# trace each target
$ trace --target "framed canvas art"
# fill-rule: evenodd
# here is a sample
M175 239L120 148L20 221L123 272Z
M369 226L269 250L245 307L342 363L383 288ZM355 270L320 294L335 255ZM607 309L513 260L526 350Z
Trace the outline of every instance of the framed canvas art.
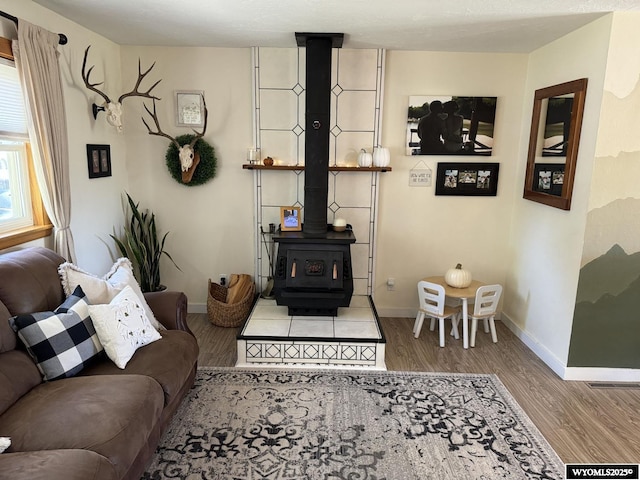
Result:
M493 147L495 117L497 97L451 96L438 95L427 95L423 96L409 96L409 103L406 130L406 155L480 155L491 156Z

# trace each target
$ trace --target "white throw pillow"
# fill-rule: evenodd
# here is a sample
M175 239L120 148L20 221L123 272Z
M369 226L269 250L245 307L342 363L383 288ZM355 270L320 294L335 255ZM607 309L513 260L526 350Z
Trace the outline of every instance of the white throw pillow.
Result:
M11 442L10 437L0 437L0 453L2 453L7 449L8 449L11 444Z
M80 285L90 303L94 305L109 303L126 285L130 286L139 299L151 324L157 329L165 328L158 322L147 303L141 290L133 274L132 264L129 259L122 257L117 260L109 271L104 277L100 278L83 270L79 267L69 262L61 264L58 269L64 291L67 296L73 292L76 286Z
M109 304L95 305L88 305L89 312L99 339L107 355L119 367L123 370L138 348L160 339L161 337L157 330L151 325L137 296L130 286L126 286L121 292L117 294Z

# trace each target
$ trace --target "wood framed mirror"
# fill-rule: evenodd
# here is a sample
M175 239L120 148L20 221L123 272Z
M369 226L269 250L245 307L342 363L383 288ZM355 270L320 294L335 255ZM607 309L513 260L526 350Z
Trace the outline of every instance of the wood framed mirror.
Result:
M523 198L565 210L570 210L577 158L585 99L588 79L584 78L536 90L535 92Z

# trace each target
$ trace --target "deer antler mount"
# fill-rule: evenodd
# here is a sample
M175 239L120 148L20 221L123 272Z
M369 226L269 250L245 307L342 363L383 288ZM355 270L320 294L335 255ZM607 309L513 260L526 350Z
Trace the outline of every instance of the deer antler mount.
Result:
M180 145L176 138L162 131L157 115L155 99L153 101L153 113L145 103L144 107L146 111L151 117L155 123L156 131L151 129L143 117L142 120L150 135L160 136L169 139L175 146L178 150L178 154L182 173L182 182L186 184L190 183L197 166L201 161L199 153L194 150L197 141L203 137L206 131L208 118L208 112L204 96L202 96L204 108L204 125L201 133L193 129L195 135L188 144Z
M151 91L159 84L161 80L156 81L150 88L143 92L139 91L140 84L145 77L155 67L155 61L146 71L142 72L140 58L138 64L138 78L132 91L121 94L117 101L112 101L107 94L97 88L105 82L91 83L90 76L95 65L92 65L88 70L86 69L88 54L91 44L85 49L82 65L82 75L86 88L100 95L104 100L103 105L92 104L93 115L95 120L100 111L106 111L107 119L108 123L116 128L118 132L122 132L123 128L122 117L122 103L125 98L135 96L160 100L160 98L151 94Z

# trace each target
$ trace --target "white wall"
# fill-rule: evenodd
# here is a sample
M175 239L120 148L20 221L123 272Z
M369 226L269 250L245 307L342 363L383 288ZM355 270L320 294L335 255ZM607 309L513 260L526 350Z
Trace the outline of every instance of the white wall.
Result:
M598 20L536 51L529 55L528 72L524 94L525 103L521 124L518 167L514 181L518 188L513 199L513 215L509 239L503 313L512 323L512 328L561 376L567 360L583 244L600 109L611 25L611 14ZM588 78L588 83L571 210L564 211L522 199L521 193L524 182L526 156L534 90L583 77Z
M481 54L387 51L382 143L391 149L393 172L381 175L376 281L374 287L376 305L381 315L414 316L417 308L417 281L426 276L440 275L461 262L476 278L489 282L504 283L507 268L509 223L515 194L523 189L521 183L514 181L519 164L525 160L519 157L524 88L526 78L527 56L515 54ZM405 156L405 134L408 103L410 95L461 95L497 97L494 150L492 157ZM500 165L497 197L434 196L437 161L496 162ZM433 186L425 188L409 187L409 171L422 159L432 170ZM388 277L395 278L395 290L389 292L385 284Z
M169 232L165 246L182 271L178 271L168 260L161 264L162 282L172 289L186 291L192 310L202 310L206 302L208 277L217 282L218 274L245 273L254 274L253 213L253 178L251 172L242 169L248 147L252 146L251 65L251 49L140 47L122 47L123 89L130 90L137 79L138 57L144 70L155 61L156 65L142 85L150 85L158 79L163 80L152 92L163 99L157 103L158 116L163 131L173 136L191 133L190 129L176 126L174 91L179 90L203 90L209 112L208 127L204 139L214 147L218 161L216 176L203 186L187 187L173 180L165 164L165 153L170 140L149 134L140 119L144 111L142 98L125 100L127 168L131 195L144 208L149 208L155 213L161 233Z
M69 143L69 153L72 211L71 229L74 237L78 262L84 269L99 274L105 273L113 261L105 242L114 225L120 225L122 216L118 193L126 188L127 181L124 137L115 133L114 129L106 124L102 115L95 122L91 113L91 104L97 96L85 88L81 75L81 66L84 50L88 44L92 45L89 65L96 64L91 81L105 81L105 89L109 95L116 96L120 89L120 47L98 35L28 0L18 2L11 0L0 0L0 9L15 16L54 32L67 34L68 44L59 47L61 73L63 81ZM89 180L85 145L89 144L110 144L113 177ZM2 35L8 38L16 38L14 24L2 18ZM45 239L29 245L49 245Z

